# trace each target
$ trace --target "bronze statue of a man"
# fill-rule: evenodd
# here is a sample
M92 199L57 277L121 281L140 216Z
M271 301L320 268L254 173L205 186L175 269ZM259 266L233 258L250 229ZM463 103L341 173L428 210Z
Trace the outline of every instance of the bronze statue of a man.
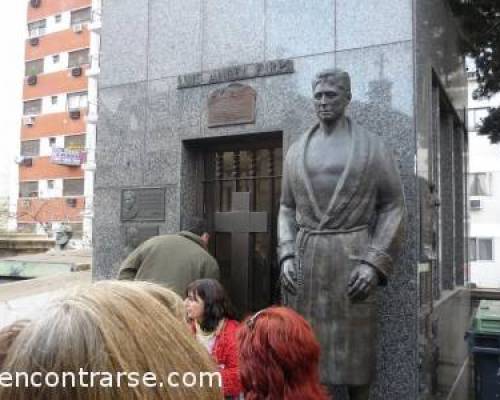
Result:
M347 385L351 400L368 400L370 384L374 376L376 357L376 321L375 288L386 284L403 240L405 207L399 173L391 153L384 145L381 138L350 120L344 113L351 99L350 77L345 71L327 70L318 74L313 82L314 103L319 122L290 147L285 160L278 228L279 236L279 256L282 273L281 280L285 302L306 317L312 325L321 344L321 379L328 386Z

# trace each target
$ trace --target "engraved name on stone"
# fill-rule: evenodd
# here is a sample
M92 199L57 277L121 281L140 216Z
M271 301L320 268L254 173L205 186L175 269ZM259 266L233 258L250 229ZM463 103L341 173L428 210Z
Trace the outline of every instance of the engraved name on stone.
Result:
M178 77L178 89L182 89L233 81L249 79L260 77L292 73L294 72L294 64L293 60L285 59L258 63L233 66L205 72L201 72L182 75Z

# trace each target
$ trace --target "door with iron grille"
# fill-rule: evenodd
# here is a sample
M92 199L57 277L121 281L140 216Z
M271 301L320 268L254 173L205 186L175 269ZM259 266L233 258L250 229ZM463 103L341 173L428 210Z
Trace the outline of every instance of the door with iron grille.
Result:
M277 235L277 220L281 187L282 161L282 142L280 134L279 140L271 140L257 145L243 143L215 147L204 153L204 212L211 230L211 252L216 258L221 269L221 280L228 292L237 311L241 314L258 310L279 301L278 281L279 277L279 268L276 255Z

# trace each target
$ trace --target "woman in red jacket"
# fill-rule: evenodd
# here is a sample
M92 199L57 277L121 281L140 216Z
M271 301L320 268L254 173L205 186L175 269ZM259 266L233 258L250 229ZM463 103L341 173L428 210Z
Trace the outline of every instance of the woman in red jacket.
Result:
M191 322L196 338L207 350L217 363L222 376L223 391L226 399L239 399L242 391L239 375L239 355L237 341L237 332L240 324L234 319L231 304L222 285L214 279L202 279L191 282L186 291L187 296L185 302L188 318Z

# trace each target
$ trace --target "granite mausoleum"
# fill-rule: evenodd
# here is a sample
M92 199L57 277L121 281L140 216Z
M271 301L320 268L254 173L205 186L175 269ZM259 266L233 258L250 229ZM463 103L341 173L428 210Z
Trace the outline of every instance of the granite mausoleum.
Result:
M404 187L408 226L402 253L387 288L379 293L379 328L376 381L370 399L467 399L469 376L467 349L463 337L469 321L470 303L464 286L467 263L466 187L467 145L464 123L467 84L459 30L446 0L107 0L103 7L102 49L96 158L94 245L94 279L114 278L121 259L150 235L174 232L205 220L215 238L211 250L221 265L223 280L241 310L257 310L277 300L276 221L279 203L283 157L291 143L315 122L310 83L316 73L327 68L340 68L351 74L353 98L347 114L355 121L381 136L396 158Z

